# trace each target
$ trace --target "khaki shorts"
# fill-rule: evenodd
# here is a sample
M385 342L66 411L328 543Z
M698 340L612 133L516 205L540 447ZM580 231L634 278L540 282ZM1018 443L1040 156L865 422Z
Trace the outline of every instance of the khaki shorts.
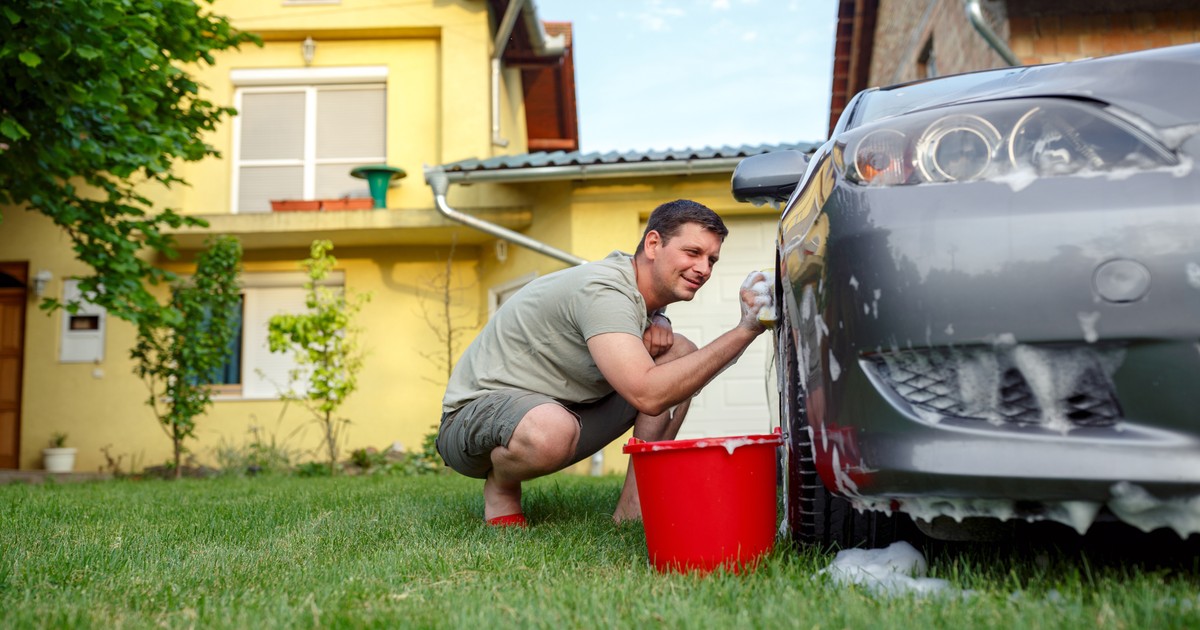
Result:
M638 411L615 392L594 402L565 404L542 394L510 389L491 392L470 402L459 409L443 415L437 439L437 450L447 465L463 475L484 479L492 467L490 453L495 447L507 445L518 423L534 407L544 404L556 404L571 412L580 423L580 434L576 451L572 459L572 464L589 457L633 427Z

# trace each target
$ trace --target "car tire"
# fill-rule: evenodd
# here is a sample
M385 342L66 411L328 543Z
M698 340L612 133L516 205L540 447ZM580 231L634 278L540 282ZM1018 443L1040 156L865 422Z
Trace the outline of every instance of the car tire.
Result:
M788 301L780 294L776 296L781 310L775 332L776 363L779 383L780 419L784 434L783 457L783 480L785 527L794 544L800 547L817 547L822 549L863 547L878 548L902 540L920 544L924 538L910 518L902 513L887 514L874 511L857 511L847 500L828 491L817 472L807 416L791 316L787 308Z

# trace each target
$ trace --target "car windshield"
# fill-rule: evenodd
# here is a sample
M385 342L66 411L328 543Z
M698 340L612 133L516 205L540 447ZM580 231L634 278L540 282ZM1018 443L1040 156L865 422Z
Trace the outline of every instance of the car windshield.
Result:
M901 114L938 104L952 103L971 93L975 93L980 86L994 82L1001 82L1028 69L1024 66L997 70L976 72L886 87L866 95L856 109L851 127L855 127L884 118Z

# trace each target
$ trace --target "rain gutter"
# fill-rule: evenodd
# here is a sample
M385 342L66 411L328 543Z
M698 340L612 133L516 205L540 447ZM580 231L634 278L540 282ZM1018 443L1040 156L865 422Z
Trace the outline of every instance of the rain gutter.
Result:
M492 142L494 146L507 147L510 141L500 136L500 83L502 58L518 18L523 15L532 50L538 56L552 57L561 56L565 50L565 37L561 35L550 37L537 17L536 8L531 0L510 0L498 26L491 61L491 102Z
M587 263L587 260L563 251L514 231L483 220L450 207L446 199L450 181L443 169L439 166L425 168L426 183L432 188L436 209L448 219L455 221L536 252L572 265L581 265Z
M646 175L692 175L732 173L743 157L675 159L667 160L534 167L506 168L470 171L458 171L444 172L444 176L452 183L515 182L581 180L587 180Z
M1020 61L1006 44L985 20L982 9L980 0L964 0L965 9L968 19L977 32L981 35L993 50L1010 66L1017 66L1022 65Z

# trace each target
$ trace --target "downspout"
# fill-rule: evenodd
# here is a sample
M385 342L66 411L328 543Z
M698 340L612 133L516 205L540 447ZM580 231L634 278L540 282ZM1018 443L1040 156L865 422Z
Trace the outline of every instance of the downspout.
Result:
M510 142L500 136L500 90L502 57L510 40L517 20L525 10L526 30L529 34L531 46L539 56L552 56L561 55L565 49L565 38L560 35L553 37L547 36L543 27L536 17L536 7L528 0L510 0L498 27L493 47L493 53L491 61L491 108L492 142L494 146L507 147Z
M508 241L536 252L572 265L582 265L588 261L506 228L483 220L450 207L446 200L449 184L449 180L441 166L426 167L425 172L426 183L432 188L436 208L441 214L449 219L479 230L496 237Z
M1017 66L1021 65L1020 61L1006 44L997 34L985 20L981 5L980 0L964 0L965 8L968 19L977 32L981 35L993 50L1010 66Z
M525 0L510 0L498 27L491 62L491 80L492 94L491 107L492 141L493 145L503 147L508 146L508 140L500 137L500 87L501 59L503 55L519 14L525 4Z

